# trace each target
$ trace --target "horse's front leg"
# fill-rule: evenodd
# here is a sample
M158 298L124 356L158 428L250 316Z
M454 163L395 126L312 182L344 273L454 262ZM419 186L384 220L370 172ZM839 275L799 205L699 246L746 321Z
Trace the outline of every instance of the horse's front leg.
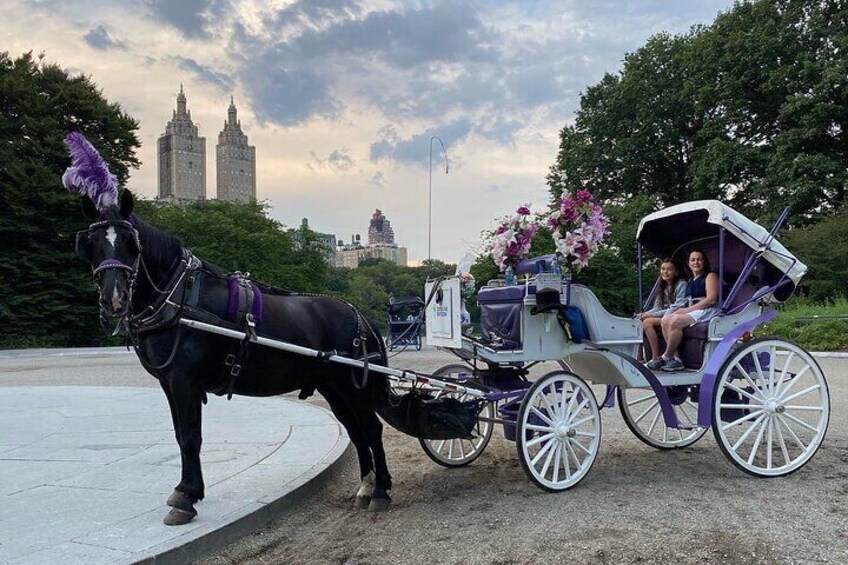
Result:
M191 521L198 514L193 505L204 498L204 485L200 460L200 451L202 442L201 423L202 408L201 395L193 390L186 380L178 377L167 383L163 382L162 386L169 401L175 426L175 433L181 456L181 480L167 500L167 504L171 509L164 519L165 525L182 525Z

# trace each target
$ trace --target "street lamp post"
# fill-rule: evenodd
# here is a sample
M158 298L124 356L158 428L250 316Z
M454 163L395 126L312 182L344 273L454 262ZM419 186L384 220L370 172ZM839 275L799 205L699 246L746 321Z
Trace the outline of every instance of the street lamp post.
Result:
M444 143L442 141L438 136L432 136L429 141L429 178L428 201L428 273L431 268L431 252L432 230L432 175L433 153L433 144L434 140L438 142L441 147L445 160L445 174L448 174L449 170L449 166L448 159Z

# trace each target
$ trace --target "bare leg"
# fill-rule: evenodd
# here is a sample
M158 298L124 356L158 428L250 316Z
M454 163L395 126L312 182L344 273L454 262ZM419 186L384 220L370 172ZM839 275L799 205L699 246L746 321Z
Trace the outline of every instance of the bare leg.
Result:
M667 345L664 355L667 359L675 356L683 336L683 330L694 323L694 319L688 315L673 315L663 319L662 326L663 334Z
M644 334L647 338L650 345L650 351L645 353L647 360L659 358L660 354L659 338L657 332L657 328L660 327L662 318L647 318L642 322Z

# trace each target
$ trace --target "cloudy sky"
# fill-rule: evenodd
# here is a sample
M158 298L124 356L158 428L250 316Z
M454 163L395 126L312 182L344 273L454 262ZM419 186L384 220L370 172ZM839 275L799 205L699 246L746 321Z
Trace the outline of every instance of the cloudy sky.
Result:
M207 196L215 197L214 147L233 95L243 127L257 151L257 197L272 205L271 215L289 227L308 217L311 227L347 240L356 232L366 236L369 217L379 207L392 223L398 243L408 248L411 261L426 259L428 250L428 190L432 171L432 256L452 262L479 245L479 232L525 201L542 208L547 202L545 177L556 155L559 129L573 119L580 93L607 73L619 71L624 54L637 49L650 35L663 31L679 34L729 8L732 0L540 0L536 1L262 0L4 0L0 6L0 49L16 56L31 49L70 71L90 75L107 97L140 121L141 168L133 172L128 187L149 198L157 194L155 143L171 116L181 82L194 120L207 140ZM435 135L444 142L450 167L448 175L439 142L430 140Z

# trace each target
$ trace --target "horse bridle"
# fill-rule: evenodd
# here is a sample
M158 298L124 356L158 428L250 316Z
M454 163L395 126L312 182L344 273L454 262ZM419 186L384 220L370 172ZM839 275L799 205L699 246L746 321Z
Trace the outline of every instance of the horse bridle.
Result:
M133 237L137 253L131 266L116 259L105 259L98 265L92 268L92 276L99 295L103 295L99 274L110 269L127 271L128 275L128 306L125 314L117 318L105 315L103 306L100 307L100 323L107 330L106 324L107 320L118 320L112 331L113 336L118 334L123 326L126 326L128 321L132 314L132 299L141 260L142 250L138 230L127 220L103 220L91 224L87 229L77 233L76 240L76 250L79 255L81 237L85 234L89 237L95 230L111 226L123 227L129 230Z

